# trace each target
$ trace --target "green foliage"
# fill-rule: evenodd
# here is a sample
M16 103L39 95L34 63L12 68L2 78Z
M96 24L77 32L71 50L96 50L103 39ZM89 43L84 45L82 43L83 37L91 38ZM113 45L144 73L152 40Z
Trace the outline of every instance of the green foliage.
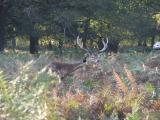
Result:
M69 109L79 109L80 104L78 104L80 103L74 100L70 100L69 102L68 100L67 107Z
M147 92L152 93L154 90L155 92L155 86L148 82L146 84L145 82L145 87Z
M38 59L25 53L21 53L20 50L18 53L10 52L0 54L0 68L4 72L0 72L0 105L2 108L0 111L0 119L23 120L35 119L36 120L44 119L49 120L63 120L67 119L71 120L76 119L83 119L88 120L94 117L101 120L104 118L109 119L118 119L117 112L120 111L125 112L127 120L138 120L145 116L144 119L148 116L150 119L154 119L158 118L159 112L157 113L152 109L148 105L152 99L149 95L156 89L153 85L147 82L147 84L141 83L137 86L139 91L134 98L132 94L127 94L122 97L120 93L116 91L112 91L111 82L113 78L111 72L111 68L114 61L114 66L118 74L121 75L125 71L122 71L124 63L127 63L130 70L136 75L137 71L139 72L143 72L143 69L140 63L145 62L145 59L151 57L150 55L136 53L131 55L126 53L115 56L105 58L103 55L100 62L104 65L101 72L100 77L93 78L89 76L90 79L82 80L75 80L73 76L67 77L66 82L68 86L59 87L57 74L52 73L42 72L43 68L52 60L49 53L41 55ZM64 60L70 62L71 57L68 53L75 51L70 49L69 51L65 51ZM93 74L100 75L95 71L100 71L94 68L94 72L89 72L89 75ZM75 58L79 58L81 55L76 53ZM129 74L131 79L132 77L128 71L128 76ZM155 112L152 114L147 112L151 112Z
M160 115L159 111L155 112L151 112L149 115L149 118L147 119L152 120L159 120L160 119Z
M59 44L68 43L72 44L76 37L80 32L83 37L84 41L92 39L96 40L98 36L103 37L107 35L111 38L118 41L126 40L130 42L121 42L125 44L130 44L139 42L141 44L148 42L149 38L155 36L156 24L159 24L159 4L158 0L154 1L148 0L135 0L131 1L115 0L110 1L98 0L82 0L56 1L58 0L52 1L51 0L45 1L41 0L37 1L33 0L20 1L16 0L12 1L8 0L6 1L0 1L2 11L0 15L4 17L0 21L1 28L0 39L4 45L9 41L16 37L18 47L20 46L24 47L28 46L28 39L18 39L19 36L31 36L29 35L37 36L40 38L51 36L53 36L55 42ZM43 40L43 45L50 43L50 38Z
M130 115L129 116L127 119L128 120L140 120L140 115L137 111L136 113L134 113Z
M8 87L8 84L4 76L2 71L0 71L0 94L1 92L0 99L0 100L3 104L4 102L9 103L11 99L11 98Z
M14 39L16 39L16 46L19 48L27 48L29 45L29 40L27 39L30 39L25 36L18 36Z
M99 81L85 80L83 83L84 87L89 90L92 90L93 88L98 86L99 85Z
M32 69L33 65L35 69L34 63L30 62L30 64L25 64L26 61L29 61L25 54L25 58L24 59L20 59L22 58L18 56L14 56L14 60L17 59L21 60L21 61L24 66L19 68L21 71L13 77L7 79L12 79L8 81L8 80L3 79L5 78L1 71L0 76L0 87L1 99L0 97L1 104L4 104L4 113L3 113L7 118L8 119L22 119L26 120L31 119L41 119L45 117L47 113L46 102L46 96L50 85L56 83L56 77L53 77L45 73L41 73L30 71ZM44 64L41 62L46 62L44 61L38 61L37 59L37 65Z

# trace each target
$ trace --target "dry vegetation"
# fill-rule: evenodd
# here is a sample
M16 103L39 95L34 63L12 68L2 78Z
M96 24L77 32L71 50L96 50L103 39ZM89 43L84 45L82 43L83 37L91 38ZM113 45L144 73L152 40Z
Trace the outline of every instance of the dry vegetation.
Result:
M58 83L58 78L56 73L45 72L44 68L54 59L54 55L47 53L43 54L38 58L31 56L26 53L5 53L0 55L0 119L3 120L70 120L143 120L153 120L160 119L159 115L160 107L160 71L160 56L152 53L148 54L139 53L133 54L133 53L113 55L114 56L102 56L99 64L95 65L91 63L88 63L81 68L75 71L73 75L67 77L62 83Z

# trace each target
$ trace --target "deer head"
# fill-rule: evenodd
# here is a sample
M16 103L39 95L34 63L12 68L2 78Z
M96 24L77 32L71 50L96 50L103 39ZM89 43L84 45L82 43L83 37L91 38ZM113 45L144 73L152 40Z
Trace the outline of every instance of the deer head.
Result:
M85 51L86 51L85 57L84 57L83 61L86 62L88 61L96 63L99 61L99 55L105 51L107 49L108 45L108 37L106 37L106 42L104 41L104 37L102 40L103 46L104 47L96 52L94 52L87 48L84 48L82 40L83 39L78 36L77 37L77 43L79 47Z

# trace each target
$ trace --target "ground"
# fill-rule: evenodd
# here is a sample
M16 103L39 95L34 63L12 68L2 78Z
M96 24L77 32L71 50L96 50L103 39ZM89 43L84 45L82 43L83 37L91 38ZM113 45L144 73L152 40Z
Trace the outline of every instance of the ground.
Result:
M79 119L86 120L99 120L110 119L115 120L120 119L135 120L144 119L153 120L159 119L160 103L160 66L160 55L155 52L145 53L132 51L125 53L119 53L111 56L103 55L100 58L100 62L96 66L92 63L88 62L79 69L74 72L59 83L59 78L55 71L51 73L44 70L47 65L55 59L61 62L72 63L79 61L83 54L70 54L73 51L66 51L63 56L59 57L53 52L40 53L39 57L30 55L27 52L17 51L17 53L8 51L10 52L0 53L0 71L1 69L0 78L0 119L5 120L23 119L24 120L75 120Z

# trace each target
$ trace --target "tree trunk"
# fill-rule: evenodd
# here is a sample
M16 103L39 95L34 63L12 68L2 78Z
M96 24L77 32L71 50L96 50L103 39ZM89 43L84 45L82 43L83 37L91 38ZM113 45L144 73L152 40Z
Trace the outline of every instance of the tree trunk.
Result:
M156 28L152 28L150 33L151 35L151 46L152 48L155 42L155 38L158 33L157 29Z
M155 35L153 35L151 39L151 47L153 47L155 40Z
M147 47L147 43L146 38L143 42L143 47Z
M138 46L142 46L142 41L140 40L138 40Z
M47 47L50 51L52 48L52 44L50 39L49 42L47 46Z
M4 50L5 42L5 17L6 13L5 15L5 10L3 6L3 2L0 2L0 17L1 15L0 22L0 51L3 51Z
M3 51L4 50L5 42L5 37L4 26L2 25L0 29L0 51Z
M38 54L38 37L36 36L30 35L30 53L33 54Z
M12 42L12 50L15 51L16 45L16 39L17 38L13 37Z
M2 11L1 10L0 8L0 17L1 15L0 22L0 51L3 51L5 46L5 16L2 15L4 15Z
M65 44L66 36L66 27L64 27L64 40L63 40Z
M59 47L60 53L62 53L63 41L61 38L59 41L58 49Z
M88 38L89 26L90 22L89 24L90 20L89 17L85 22L84 20L84 24L83 28L84 30L82 42L83 42L83 46L86 47L87 40Z
M11 7L12 9L12 3L11 5L9 1L1 0L0 1L0 18L1 16L0 21L0 51L3 51L4 50L6 41L5 40L5 27L7 26L8 20L8 16L10 12L9 11Z

